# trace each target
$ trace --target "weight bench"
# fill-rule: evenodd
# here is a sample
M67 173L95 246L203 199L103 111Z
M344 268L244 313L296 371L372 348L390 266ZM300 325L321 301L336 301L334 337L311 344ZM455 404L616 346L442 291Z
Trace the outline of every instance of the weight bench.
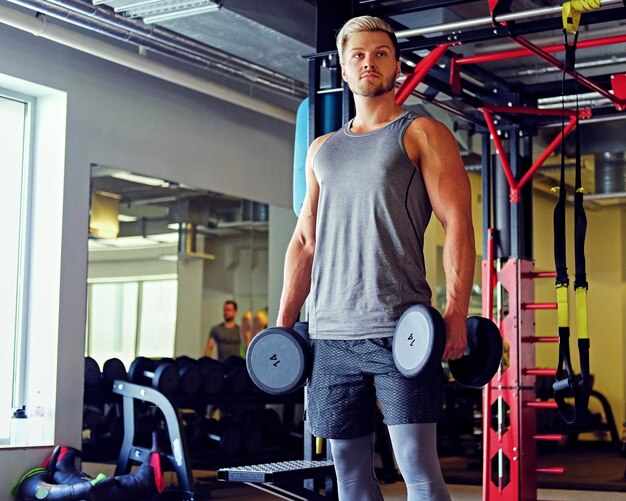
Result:
M291 500L319 501L331 499L335 499L336 487L333 462L329 460L298 460L219 469L217 472L218 480L244 483L250 486L284 499ZM307 479L326 477L326 496L319 494L312 489L312 485L305 487L298 485Z
M171 491L165 491L161 496L167 499L175 499L179 501L194 501L195 497L192 472L188 455L185 436L181 432L182 426L179 414L167 397L154 388L134 384L119 380L115 380L113 386L113 392L123 396L124 437L114 475L121 475L130 473L133 462L144 463L151 452L148 448L134 446L135 430L135 411L134 404L135 400L145 401L155 405L161 410L165 419L172 453L168 454L161 452L162 457L167 460L171 469L177 474L178 488Z

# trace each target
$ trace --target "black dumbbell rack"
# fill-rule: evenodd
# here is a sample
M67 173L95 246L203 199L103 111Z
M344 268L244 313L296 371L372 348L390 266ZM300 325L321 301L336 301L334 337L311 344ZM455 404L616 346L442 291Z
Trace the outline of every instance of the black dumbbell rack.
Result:
M179 414L172 404L164 395L153 388L116 380L113 385L113 392L122 396L123 402L124 437L115 472L116 476L130 473L132 462L143 463L147 461L151 451L146 448L134 446L135 430L135 400L145 401L157 406L164 416L171 447L171 453L162 455L169 461L169 465L176 474L178 482L178 494L177 498L181 501L194 501L193 479L185 436L181 432L181 422Z

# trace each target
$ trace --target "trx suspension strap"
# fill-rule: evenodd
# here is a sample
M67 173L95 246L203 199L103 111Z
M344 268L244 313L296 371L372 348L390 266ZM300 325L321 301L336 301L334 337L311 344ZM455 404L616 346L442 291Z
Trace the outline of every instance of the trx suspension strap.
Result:
M575 374L572 365L569 344L570 331L569 324L568 290L569 282L566 261L566 233L565 229L566 209L565 169L564 145L562 148L559 196L554 212L554 248L556 271L556 285L559 344L559 357L555 381L553 385L554 397L561 415L567 424L579 424L583 418L587 409L591 387L589 364L589 346L587 315L587 291L586 270L584 250L587 222L583 204L584 189L582 188L580 140L579 127L575 129L576 149L575 191L574 198L575 236L575 274L574 287L576 302L578 344L581 372L580 376ZM577 38L576 32L572 45L567 42L567 30L563 30L566 53L566 68L573 70L576 83L575 60L575 53ZM562 88L563 101L562 132L564 137L564 89L565 73L563 73ZM565 403L565 397L573 395L575 402L573 407ZM576 119L579 115L578 97L576 98ZM575 84L576 96L578 90Z

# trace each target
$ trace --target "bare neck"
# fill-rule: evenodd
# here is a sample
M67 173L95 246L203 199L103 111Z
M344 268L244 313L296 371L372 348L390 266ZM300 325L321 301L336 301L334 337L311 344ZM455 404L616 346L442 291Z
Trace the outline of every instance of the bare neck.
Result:
M352 132L363 133L377 129L386 125L398 117L404 110L395 103L395 93L392 91L380 96L372 97L354 96L355 102L356 114L351 127Z

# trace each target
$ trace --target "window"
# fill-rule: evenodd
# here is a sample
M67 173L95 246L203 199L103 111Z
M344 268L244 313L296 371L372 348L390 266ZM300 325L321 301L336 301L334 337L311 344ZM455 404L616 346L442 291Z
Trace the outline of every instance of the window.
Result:
M13 409L23 402L24 386L24 354L26 326L26 306L28 274L30 158L30 142L34 101L27 97L0 89L0 166L2 173L4 192L0 200L0 212L6 216L3 231L2 253L0 263L0 339L1 347L0 353L0 443L10 443L10 417Z
M176 326L177 296L177 279L138 279L127 281L108 281L101 279L88 285L87 355L97 360L101 368L107 359L119 357L128 369L136 356L156 357L173 355Z

